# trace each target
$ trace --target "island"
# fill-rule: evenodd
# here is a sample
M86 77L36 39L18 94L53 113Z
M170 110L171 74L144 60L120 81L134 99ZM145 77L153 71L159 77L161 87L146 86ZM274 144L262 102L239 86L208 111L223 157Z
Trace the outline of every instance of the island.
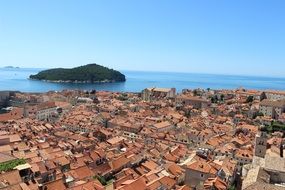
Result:
M2 68L9 69L19 69L19 67L10 66L6 66Z
M39 73L34 75L30 75L30 79L47 81L50 82L60 82L81 83L91 83L112 82L122 82L126 81L125 75L115 70L93 63L94 64L90 64L73 68L67 69L69 68L58 68L41 71Z

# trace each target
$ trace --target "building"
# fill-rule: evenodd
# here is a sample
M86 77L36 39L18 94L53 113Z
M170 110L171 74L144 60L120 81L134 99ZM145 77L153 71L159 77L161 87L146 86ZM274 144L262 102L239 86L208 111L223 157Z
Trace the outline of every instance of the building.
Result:
M3 106L7 104L7 101L10 97L10 92L8 91L0 91L0 106Z
M277 101L275 100L281 100L285 99L285 92L283 91L264 91L263 93L262 91L260 98L261 100L266 99L273 100Z
M170 122L166 121L162 122L160 122L155 124L152 126L153 128L154 129L158 132L163 132L168 131L174 128L174 127Z
M176 104L179 105L189 106L189 105L196 109L200 109L207 108L210 104L211 103L207 100L203 99L202 98L193 96L180 95L176 97Z
M259 167L255 167L249 170L246 177L243 181L242 186L242 190L258 190L262 189L267 190L265 189L276 190L284 190L284 186L278 184L276 185L270 182L271 178L270 174L263 168L258 166Z
M269 189L278 190L285 189L285 168L284 164L285 162L285 158L276 156L271 156L267 154L266 153L265 158L256 158L252 165L250 165L249 169L244 168L243 171L246 174L242 183L242 190Z
M217 190L215 189L222 190L227 190L228 188L226 182L225 182L218 177L214 178L210 178L205 181L204 185L204 189L207 190Z
M285 123L285 113L283 113L278 119L279 122L284 123Z
M165 98L175 98L176 93L176 89L174 88L147 88L142 91L142 99L145 101L150 101L157 100Z
M136 134L139 133L139 132L142 128L142 126L130 123L126 123L119 125L119 126L122 131Z
M185 182L186 185L190 187L199 189L203 189L204 183L207 179L212 178L213 178L216 176L217 170L204 160L198 160L194 162L186 167Z
M254 156L255 156L259 157L264 158L266 153L267 147L267 136L265 132L258 132L258 133L255 138L255 143Z
M273 100L265 99L261 101L259 108L259 112L261 112L264 116L268 116L274 119L278 119L285 111L285 99L281 100Z
M11 120L14 120L19 119L24 117L24 109L22 108L13 108L10 112L6 113L0 114L0 122Z
M106 141L106 140L111 138L112 136L112 132L108 131L104 129L98 129L93 132L93 136L97 138L100 142Z
M36 118L39 120L43 120L48 121L54 116L57 114L57 107L55 103L56 102L45 102L37 106Z
M284 146L282 138L275 138L273 143L271 139L267 141L267 134L263 132L259 132L256 136L255 143L255 148L254 155L252 163L244 166L242 172L243 177L242 186L242 190L272 189L277 190L281 189L285 189L285 159L283 156Z
M235 151L234 158L237 162L238 166L237 165L238 169L241 169L244 165L251 164L253 160L253 151L248 149L238 149Z

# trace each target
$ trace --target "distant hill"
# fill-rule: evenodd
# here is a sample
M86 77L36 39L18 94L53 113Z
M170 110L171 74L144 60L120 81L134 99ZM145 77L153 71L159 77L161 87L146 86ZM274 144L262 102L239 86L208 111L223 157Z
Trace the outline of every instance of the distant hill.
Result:
M64 82L85 83L107 82L123 82L126 80L124 75L118 71L96 64L87 64L89 65L81 66L69 69L62 68L50 69L42 71L35 75L30 75L29 79L42 80L54 82Z

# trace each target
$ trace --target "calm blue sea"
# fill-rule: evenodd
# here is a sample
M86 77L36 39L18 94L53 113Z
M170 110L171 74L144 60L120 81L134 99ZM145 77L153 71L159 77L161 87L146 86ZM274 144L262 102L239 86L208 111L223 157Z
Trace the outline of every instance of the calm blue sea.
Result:
M147 87L174 87L179 91L186 88L200 88L223 89L233 89L243 86L241 87L252 89L268 89L285 90L285 78L260 77L252 76L240 76L226 75L204 74L180 73L151 72L131 71L121 71L126 75L127 81L122 83L89 84L54 83L38 81L28 80L29 75L35 74L42 69L16 69L0 68L0 90L16 90L24 92L44 92L52 90L75 89L90 90L90 89L114 91L133 92L138 92Z

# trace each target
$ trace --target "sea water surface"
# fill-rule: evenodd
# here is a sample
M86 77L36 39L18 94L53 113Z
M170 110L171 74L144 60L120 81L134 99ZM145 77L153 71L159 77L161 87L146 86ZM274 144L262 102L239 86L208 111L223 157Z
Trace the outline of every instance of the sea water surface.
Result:
M13 90L25 92L45 92L53 90L58 91L65 89L72 89L91 90L91 89L112 91L129 92L139 92L143 89L149 87L161 87L168 88L175 87L178 92L186 88L200 88L223 89L235 89L241 87L249 89L258 89L263 90L268 89L285 90L285 78L264 77L252 76L219 75L215 74L203 74L185 73L163 72L126 71L120 71L126 75L126 82L125 82L94 84L85 84L63 83L56 83L40 81L30 80L28 78L31 74L35 74L44 69L13 68L0 68L0 90Z

